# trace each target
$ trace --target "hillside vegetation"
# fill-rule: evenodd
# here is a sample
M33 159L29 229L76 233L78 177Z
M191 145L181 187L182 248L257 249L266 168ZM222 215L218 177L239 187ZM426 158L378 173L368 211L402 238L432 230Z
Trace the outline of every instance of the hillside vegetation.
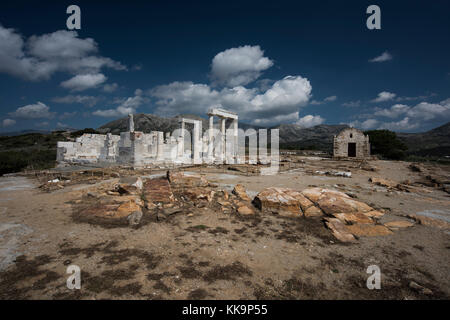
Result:
M85 133L96 133L97 131L93 129L86 129L74 132L56 131L46 134L40 133L29 133L21 135L9 136L0 136L0 176L7 173L18 172L27 169L36 169L34 170L46 169L54 167L56 162L56 146L58 141L71 141Z

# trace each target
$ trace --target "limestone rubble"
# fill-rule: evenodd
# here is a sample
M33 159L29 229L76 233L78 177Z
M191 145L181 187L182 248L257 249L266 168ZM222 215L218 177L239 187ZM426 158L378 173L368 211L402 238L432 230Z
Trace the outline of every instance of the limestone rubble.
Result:
M360 237L371 236L384 236L389 235L400 228L410 227L415 224L408 221L392 221L381 225L378 221L385 213L374 208L363 202L355 199L350 195L340 191L318 187L308 188L300 191L289 188L270 187L263 190L256 195L253 200L249 197L243 185L239 184L235 185L231 193L212 184L200 174L185 174L181 172L172 172L168 171L165 177L145 178L137 176L120 179L117 184L108 184L96 192L89 192L84 195L82 201L74 202L78 215L86 220L93 220L101 218L102 224L106 221L133 226L138 226L145 217L154 217L158 221L164 220L175 214L183 213L190 214L200 208L206 208L227 214L235 214L244 216L260 214L276 214L287 217L302 218L308 219L322 217L326 227L330 230L335 238L343 242L353 242ZM430 225L434 224L440 228L448 228L448 224L443 222L438 225L429 218L416 216L409 216L421 224Z

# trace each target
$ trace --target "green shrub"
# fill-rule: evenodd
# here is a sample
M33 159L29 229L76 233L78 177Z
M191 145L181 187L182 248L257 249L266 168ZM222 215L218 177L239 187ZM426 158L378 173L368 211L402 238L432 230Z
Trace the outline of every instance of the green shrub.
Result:
M26 168L39 169L46 169L54 167L56 159L56 150L38 150L16 151L6 151L0 152L0 175L8 173L19 172Z
M406 153L407 147L404 143L397 138L396 133L388 130L371 130L364 133L369 135L369 139L371 146L371 154L379 155L386 159L399 160L405 159L407 155Z

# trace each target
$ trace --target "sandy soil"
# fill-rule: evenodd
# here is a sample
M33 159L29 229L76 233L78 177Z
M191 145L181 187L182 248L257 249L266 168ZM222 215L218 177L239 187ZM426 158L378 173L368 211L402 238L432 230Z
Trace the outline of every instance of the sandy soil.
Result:
M18 176L0 178L0 299L271 299L448 299L450 295L450 236L448 231L417 224L412 227L396 231L393 235L361 238L355 244L344 244L337 241L325 227L321 218L289 218L260 213L253 217L242 217L235 214L228 214L206 207L174 215L164 221L150 221L137 228L123 227L113 228L73 221L71 201L79 198L79 189L93 186L76 185L49 193L40 191L34 180ZM376 208L384 208L388 212L380 221L405 220L404 214L425 214L450 221L450 199L448 193L427 187L424 193L389 192L383 187L375 186L367 180L372 176L389 178L396 181L415 180L419 173L412 172L405 162L373 161L369 164L379 168L376 172L361 170L351 162L305 159L303 165L275 176L245 176L231 171L204 173L208 180L230 190L237 183L243 184L252 196L268 186L288 187L301 190L314 185L348 192ZM69 265L78 265L81 269L82 286L80 290L69 290L66 286L66 270ZM370 290L366 287L367 269L371 265L378 265L382 272L380 290ZM352 171L352 178L334 177L311 174L311 170L331 170ZM430 291L425 292L410 286L411 280Z

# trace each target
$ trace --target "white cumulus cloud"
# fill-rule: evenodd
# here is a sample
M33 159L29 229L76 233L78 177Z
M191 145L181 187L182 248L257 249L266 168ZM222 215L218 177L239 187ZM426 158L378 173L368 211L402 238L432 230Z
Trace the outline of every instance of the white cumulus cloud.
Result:
M394 118L398 117L400 115L404 114L410 110L410 107L406 105L400 104L396 104L387 109L378 109L375 113L376 116L381 116L385 117Z
M393 122L386 122L382 123L379 127L379 129L387 129L393 131L402 131L415 129L419 127L421 125L417 122L411 121L410 117L405 117L405 118L399 121Z
M228 49L219 53L213 58L211 68L211 77L213 81L213 84L225 85L231 87L242 85L245 85L257 79L263 71L273 66L273 61L266 57L264 57L264 51L258 46L251 46L247 45L242 47Z
M262 93L256 88L248 89L242 86L237 86L233 88L224 88L221 90L212 89L209 85L203 84L197 84L190 82L176 82L166 85L158 86L149 91L149 95L156 99L157 108L155 113L167 115L175 115L185 113L189 113L204 114L211 106L220 106L238 113L240 119L254 123L275 123L284 116L294 114L299 111L300 107L305 106L310 99L312 88L308 80L299 76L288 76L273 83L271 87ZM295 121L299 117L290 120Z
M374 103L389 101L392 100L396 97L396 94L394 93L389 92L385 91L383 91L379 93L378 94L377 98L376 98L370 101Z
M325 119L318 115L316 116L311 115L307 115L297 120L295 123L305 128L307 128L315 126L321 124L325 121Z
M359 121L357 120L349 123L349 126L362 129L363 130L375 129L379 123L379 121L375 119L368 119L364 121Z
M385 51L380 55L369 60L369 62L383 62L388 61L393 59L392 55L389 52Z
M9 113L12 117L28 119L47 118L49 119L54 117L55 113L51 112L50 113L50 108L48 106L41 102L37 102L36 104L32 104L17 108L15 112Z
M109 58L98 55L98 44L91 38L87 38L83 39L78 37L78 33L74 31L60 30L52 33L40 35L33 35L27 39L15 30L10 28L6 28L0 25L0 73L5 73L28 80L34 80L49 79L55 72L66 72L72 74L98 73L104 67L119 70L127 70L126 66Z
M333 95L335 96L330 96L318 101L319 100L313 100L311 101L311 105L320 105L324 104L328 102L332 102L337 100L337 96Z
M89 89L95 88L103 83L107 80L106 76L100 73L101 74L87 74L77 75L68 80L61 82L61 87L68 89L72 91L83 91Z

